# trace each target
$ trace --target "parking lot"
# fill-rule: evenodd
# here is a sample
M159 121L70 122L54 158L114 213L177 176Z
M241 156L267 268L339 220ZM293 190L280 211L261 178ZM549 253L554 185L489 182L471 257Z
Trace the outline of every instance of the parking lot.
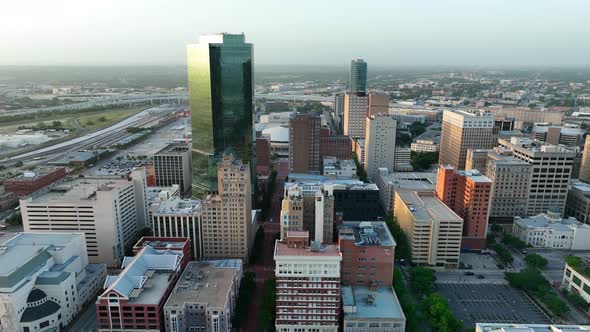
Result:
M535 305L523 292L507 285L479 284L437 284L436 288L448 301L450 309L456 317L463 321L465 327L474 327L476 322L505 323L524 323L535 324L552 323L542 310Z
M467 252L463 252L460 256L460 260L465 266L475 270L498 270L497 263L493 256L486 254L473 253Z

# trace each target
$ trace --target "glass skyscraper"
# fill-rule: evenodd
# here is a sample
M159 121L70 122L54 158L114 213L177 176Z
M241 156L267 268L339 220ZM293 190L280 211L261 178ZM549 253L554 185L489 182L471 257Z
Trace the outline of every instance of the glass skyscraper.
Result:
M206 191L217 191L217 164L224 153L233 153L235 157L252 165L253 155L253 49L252 44L246 43L244 34L225 34L201 35L199 44L187 45L187 56L189 92L192 132L193 182L199 188Z
M365 93L367 86L367 63L362 59L355 59L351 61L350 84L349 91L352 93Z

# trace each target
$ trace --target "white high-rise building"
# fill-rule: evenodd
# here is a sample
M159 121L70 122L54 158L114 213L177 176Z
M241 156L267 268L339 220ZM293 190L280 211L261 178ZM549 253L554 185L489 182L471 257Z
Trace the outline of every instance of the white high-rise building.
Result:
M364 166L369 180L374 182L379 173L379 168L386 168L390 172L395 171L396 139L397 121L391 116L384 114L365 117L366 125L365 148L365 155Z
M88 255L90 263L103 263L109 266L118 266L125 253L125 249L132 246L135 242L140 231L146 227L147 206L146 199L145 172L141 169L132 171L131 179L110 178L106 177L88 178L72 178L59 183L24 199L20 200L24 230L36 232L81 232L85 234Z

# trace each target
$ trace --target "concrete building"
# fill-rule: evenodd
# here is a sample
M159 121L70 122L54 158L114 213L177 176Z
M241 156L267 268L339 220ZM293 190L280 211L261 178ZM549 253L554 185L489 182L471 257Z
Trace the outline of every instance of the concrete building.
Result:
M353 139L365 138L365 133L366 125L365 120L367 116L368 108L368 96L362 94L346 93L344 97L344 105L343 128L343 134Z
M427 172L399 172L389 173L387 169L383 168L379 168L379 178L378 176L376 183L379 189L379 201L384 211L388 214L393 213L394 209L395 192L400 191L415 191L432 192L436 189L437 173Z
M146 227L152 230L152 216L154 212L158 210L161 203L170 199L174 197L180 197L180 189L179 185L174 185L170 187L147 187L146 194L147 207L148 212L146 220Z
M106 277L106 269L105 265L89 264L83 233L34 233L24 232L19 234L0 245L0 331L59 331L72 322L85 305L91 302L95 294L101 287Z
M378 168L386 168L392 173L395 169L396 163L395 159L396 153L396 143L397 121L386 114L366 117L365 156L363 164L369 180L375 182L378 175Z
M417 122L414 120L419 120L423 118L427 121L432 122L438 122L441 120L443 111L440 109L434 109L424 108L424 106L415 106L412 109L410 105L406 105L400 106L400 104L391 106L389 113L396 117L399 122L406 123L411 122L409 123ZM415 116L419 117L412 117L406 118L397 116L404 116L402 115Z
M203 211L202 217L203 233L203 258L235 258L248 259L255 231L254 227L255 221L252 214L252 197L249 165L225 155L218 167L218 192L207 196L201 203Z
M303 194L301 188L296 185L285 190L285 194L282 203L280 215L280 239L285 239L287 232L299 231L303 231L304 227L304 207Z
M341 281L343 285L356 286L362 286L372 288L384 287L391 288L394 264L394 260L396 243L385 222L370 222L366 221L360 222L352 222L343 222L339 228L339 239L338 243L342 254L343 260L341 264Z
M139 169L132 171L131 179L93 178L72 178L38 192L20 201L24 230L38 232L83 232L86 237L87 252L91 263L103 263L109 266L118 266L124 255L125 249L131 247L137 240L137 234L146 227L147 212L145 173Z
M178 183L181 192L183 196L190 196L192 188L192 163L190 146L182 144L171 144L153 155L153 159L155 171L156 186L170 186Z
M66 170L62 167L57 168L49 168L43 169L38 172L26 172L21 176L4 180L4 188L5 192L12 192L22 197L33 193L44 188L53 183L65 177L66 175Z
M377 115L382 114L389 114L389 95L381 93L371 92L368 95L368 109L367 116Z
M357 170L356 163L352 160L341 160L334 157L323 157L323 175L331 178L338 179L357 179Z
M528 194L526 215L535 215L544 212L552 207L557 207L564 212L567 195L568 185L571 175L573 163L576 153L561 146L550 145L545 143L533 140L521 138L512 138L510 141L501 139L499 141L499 146L512 151L515 158L525 161L533 166Z
M463 224L463 220L454 212L436 197L433 192L415 192L404 191L395 193L395 203L394 216L408 238L411 248L413 262L417 264L450 268L457 268L459 264Z
M488 153L492 151L492 149L468 149L467 152L466 159L465 170L476 170L480 172L480 173L484 173L488 156Z
M424 115L411 115L407 114L389 113L390 116L400 123L409 124L416 123L414 122L425 123L426 121L426 116Z
M293 115L289 122L289 172L313 174L320 174L320 168L321 164L319 142L321 122L319 114L299 113Z
M406 319L398 299L395 293L391 287L386 287L372 288L364 286L342 286L343 314L343 332L405 332Z
M586 331L590 329L590 325L565 325L543 324L533 324L499 323L476 323L475 332L547 332L565 332Z
M561 212L557 209L550 209L546 213L526 218L514 217L513 230L512 228L513 235L535 248L563 249L564 250L590 250L590 226L582 223L572 217L565 219L561 219Z
M365 139L363 138L361 139L355 139L353 142L353 150L355 155L358 162L362 165L364 164L365 156Z
M233 317L243 271L242 261L238 259L228 260L206 260L189 263L174 288L164 306L165 332L185 332L192 331L215 332L228 332L232 331L231 318Z
M395 165L394 167L395 171L402 172L409 172L413 171L413 167L411 165L411 151L409 148L399 147L399 146L395 148Z
M438 141L427 139L419 139L414 142L411 143L411 145L410 150L416 152L420 153L427 152L438 152L440 148L440 144Z
M533 138L553 145L579 146L582 143L583 137L586 131L581 129L579 125L566 124L561 126L557 125L551 125L548 123L535 123L532 129Z
M192 256L196 259L204 259L203 238L202 209L200 200L182 199L178 197L174 197L165 201L161 202L157 210L152 213L152 232L155 237L168 238L178 237L189 238L192 251Z
M565 216L573 217L582 222L590 225L590 185L582 182L575 182L568 191L568 196L567 198Z
M320 146L320 158L330 157L334 157L340 159L351 159L351 139L347 136L322 136L319 138Z
M522 129L529 125L536 123L547 123L556 125L560 125L562 123L565 112L534 109L526 107L501 107L489 107L485 109L496 117L501 119L510 118L514 119L514 129Z
M439 164L447 164L459 170L465 169L466 158L468 149L491 149L493 144L492 133L494 125L494 118L491 114L481 111L472 113L459 110L444 110L441 134Z
M164 304L182 271L182 254L176 251L166 250L157 250L146 245L137 255L130 257L125 257L121 266L122 270L119 275L108 276L104 286L105 290L98 298L96 302L96 307L98 323L98 330L106 332L141 331L159 332L163 330L164 326L162 314Z
M582 158L579 175L579 180L584 182L586 183L590 183L590 135L587 135L585 140Z
M277 332L312 332L316 331L329 332L337 332L339 327L340 305L340 264L342 260L342 256L336 245L323 245L314 241L310 246L308 236L296 234L292 237L288 234L282 241L276 241L274 252L276 284L276 318L275 323Z
M463 219L463 238L460 246L465 249L481 249L485 248L492 186L492 181L475 170L461 171L457 171L450 166L446 165L439 165L436 196Z
M578 294L588 302L590 302L590 276L587 275L586 270L589 266L587 261L581 260L580 266L572 266L566 262L562 283L562 287L575 294L576 293Z

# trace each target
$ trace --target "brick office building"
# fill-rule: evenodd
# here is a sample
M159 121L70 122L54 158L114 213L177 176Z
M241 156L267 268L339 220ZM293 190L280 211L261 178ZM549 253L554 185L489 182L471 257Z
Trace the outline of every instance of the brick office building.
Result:
M347 136L320 136L319 140L320 140L319 146L320 150L320 158L322 161L324 157L336 157L337 159L344 160L351 158L351 139Z
M14 178L6 179L4 183L5 192L12 192L20 196L25 196L33 193L47 186L56 181L60 180L66 176L66 172L65 168L62 167L58 168L51 168L43 170L37 173L29 172L24 173L24 175Z

